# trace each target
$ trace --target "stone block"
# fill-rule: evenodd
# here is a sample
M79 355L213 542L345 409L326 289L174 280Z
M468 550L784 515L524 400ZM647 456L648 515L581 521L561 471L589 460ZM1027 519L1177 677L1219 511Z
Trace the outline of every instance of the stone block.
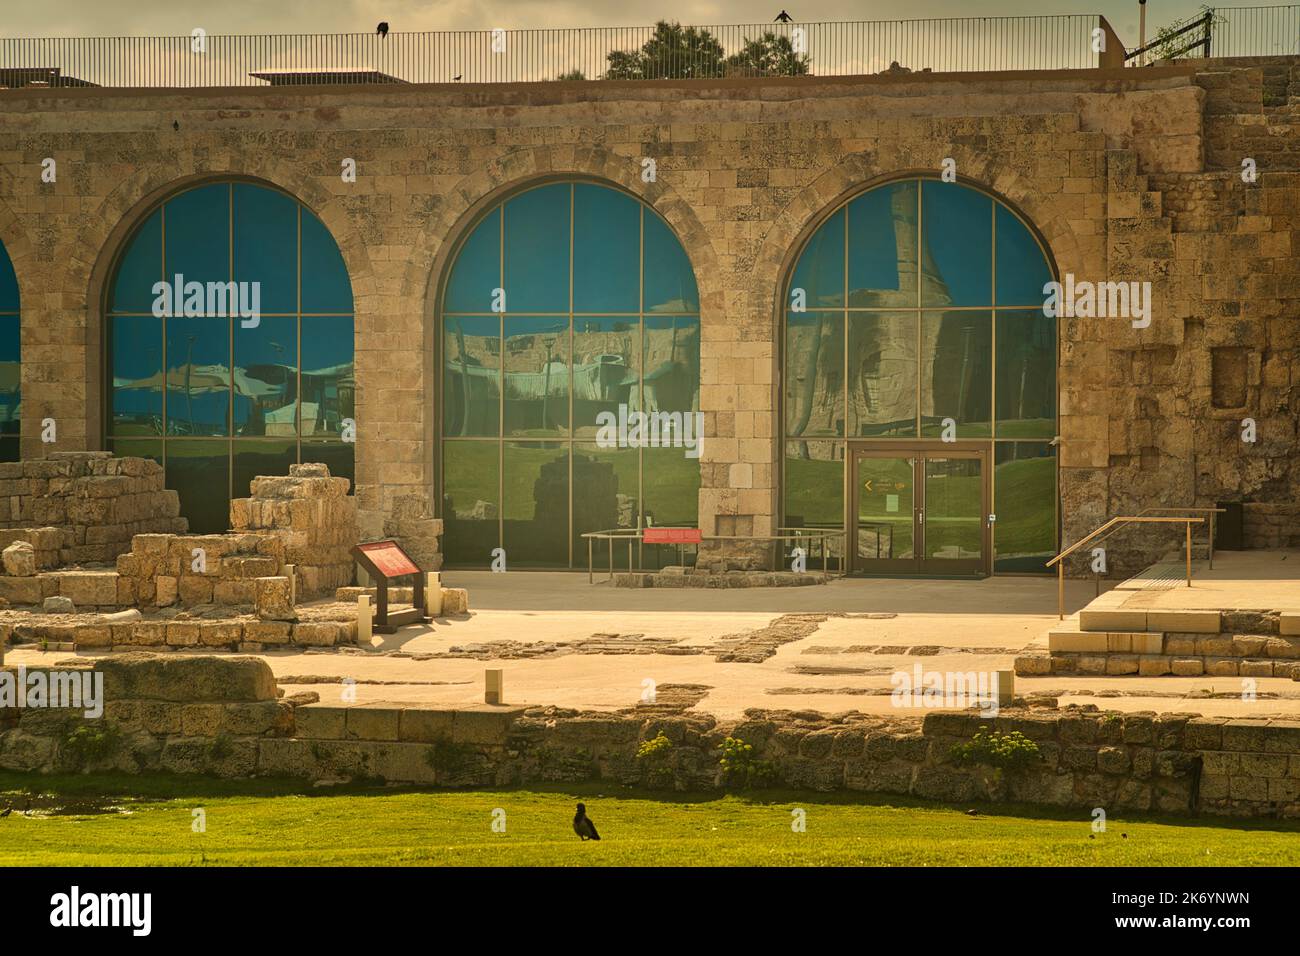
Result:
M1200 657L1194 658L1173 658L1170 667L1173 676L1201 676L1206 668L1204 662Z
M259 618L266 620L293 621L298 618L293 606L290 583L286 576L274 576L255 579L256 587L256 612Z
M30 577L35 575L37 571L35 549L29 541L17 541L4 548L0 556L0 561L3 565L5 575L15 577Z
M399 739L400 709L391 705L376 706L370 705L360 705L346 708L346 729L348 738L375 741L395 741Z
M295 736L302 738L319 739L343 739L346 735L347 711L352 708L317 704L299 705L294 710Z
M232 702L276 699L276 684L269 665L261 659L250 657L175 656L133 652L96 660L94 670L104 673L104 694L107 699L129 699L190 702Z
M1220 612L1216 610L1160 610L1152 609L1147 612L1146 630L1179 633L1211 633L1220 631Z
M1147 610L1110 608L1096 609L1086 608L1079 612L1079 630L1088 631L1132 632L1147 630Z

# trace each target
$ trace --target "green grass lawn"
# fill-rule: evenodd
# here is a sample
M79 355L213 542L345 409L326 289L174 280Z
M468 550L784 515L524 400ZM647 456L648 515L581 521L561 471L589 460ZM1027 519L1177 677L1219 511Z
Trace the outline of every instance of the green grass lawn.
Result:
M590 787L459 792L338 789L310 791L283 781L219 781L171 777L140 778L71 776L42 778L0 773L0 804L18 808L0 821L0 865L622 865L973 866L1294 865L1300 863L1300 825L1268 821L1186 820L1110 817L1107 832L1093 836L1087 812L1049 813L1025 807L980 807L977 817L955 808L896 798L766 791L751 795L651 795ZM604 840L585 844L570 830L574 803L584 801ZM122 811L46 814L51 797L70 811L94 809L77 803L108 801ZM791 830L794 808L806 811L806 833ZM193 809L206 812L206 833L192 832ZM505 810L505 833L492 832L493 810ZM27 814L22 813L30 786L41 795Z

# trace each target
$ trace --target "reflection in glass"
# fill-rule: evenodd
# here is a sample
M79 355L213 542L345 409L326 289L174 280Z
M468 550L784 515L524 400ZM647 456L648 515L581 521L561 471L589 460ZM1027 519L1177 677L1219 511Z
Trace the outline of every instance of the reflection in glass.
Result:
M569 226L571 187L566 182L524 191L506 202L504 213L504 288L506 292L506 309L511 312L569 312Z
M230 457L230 443L226 441L185 439L173 439L166 442L166 485L179 493L181 513L189 520L189 531L199 534L219 533L228 529L230 490L229 479Z
M569 562L569 447L567 443L505 442L504 447L503 487L504 491L502 541L510 563L516 566L536 566L567 567Z
M641 410L641 322L636 317L605 317L573 316L574 337L573 402L575 428L578 435L590 437L596 435L598 415L606 412L618 418L621 405L631 412Z
M1055 504L1057 499L1055 449L1045 442L998 442L996 446L996 464L994 476L994 495L996 520L994 528L995 569L1004 572L1045 572L1045 562L1055 554L1057 522Z
M250 436L297 436L297 350L298 320L294 317L263 316L257 328L245 328L237 321L233 323L234 352L235 356L233 417L235 434Z
M844 312L819 312L791 313L787 316L785 352L785 397L786 435L792 437L844 437Z
M162 249L162 209L151 214L138 228L119 262L114 280L110 286L110 311L152 314L152 305L156 298L152 288L163 278Z
M20 360L21 330L19 311L19 292L16 275L4 246L0 242L0 437L0 461L18 461L21 408L20 402L21 368Z
M113 387L110 395L112 431L115 435L163 435L162 320L149 316L114 317L110 328Z
M492 310L494 290L501 286L501 212L499 208L488 215L467 237L455 260L448 282L444 305L446 312L486 313Z
M588 542L581 537L583 533L621 529L633 529L641 526L639 488L640 452L634 448L607 448L586 442L574 444L572 492L574 562L580 564L588 559ZM600 541L592 546L592 556L602 558L596 564L603 567L608 555L608 542Z
M644 234L643 311L647 313L655 312L674 313L694 313L699 311L699 299L695 277L686 252L669 226L655 213L646 209L644 216Z
M231 278L229 221L230 211L231 184L221 183L191 189L173 196L164 206L164 270L167 281L174 281L175 274L182 274L185 285L191 282L228 282Z
M304 316L302 320L302 370L301 433L304 437L341 434L343 418L354 418L353 322L350 316Z
M295 439L274 441L260 440L236 440L233 444L232 488L234 497L247 497L250 493L250 484L253 478L260 475L272 476L289 474L289 466L298 462L297 443Z
M791 296L786 304L796 308L795 290L802 290L804 307L811 312L812 310L844 306L845 268L845 211L841 209L832 215L811 237L800 256L790 283Z
M233 238L234 264L233 279L238 282L255 281L260 283L260 309L263 314L298 312L298 203L287 195L245 183L234 183L233 188Z
M952 419L956 425L956 438L991 436L992 327L990 313L978 311L951 311L947 312L923 312L921 320L921 398L922 432L924 436L943 436L945 419Z
M917 365L917 317L915 312L894 313L868 312L849 314L848 397L849 417L848 432L851 437L916 437Z
M1052 272L1041 248L1025 225L1009 210L999 205L996 212L996 296L998 306L1027 306L1041 308L1045 295L1042 287L1052 281Z
M161 465L163 461L163 442L159 440L120 438L109 440L107 447L116 457L136 457L152 459Z
M958 306L990 306L992 302L992 225L993 201L990 196L954 183L928 180L922 184L922 305L931 307Z
M983 552L983 484L980 460L975 458L942 458L927 456L924 461L925 499L924 534L924 558L929 559L979 559Z
M789 527L832 528L843 528L844 504L844 472L843 445L837 442L825 441L786 441L785 446L785 473L784 478L785 500L785 522Z
M341 252L325 225L308 209L300 206L301 220L301 312L306 313L325 313L350 314L353 310L353 298L347 270Z
M544 435L563 434L568 431L569 405L569 320L565 317L528 317L511 315L505 319L505 360L504 428L507 435Z
M699 410L700 360L700 333L698 316L683 317L649 316L644 321L644 346L645 352L643 388L644 407L647 412L686 413Z
M906 181L873 189L851 201L848 206L849 228L848 265L849 306L855 308L917 307L918 190L916 181Z
M996 315L997 371L996 393L997 435L1003 438L1051 438L1055 436L1056 399L1056 322L1038 310L998 311Z
M640 310L639 270L641 205L636 199L615 190L586 183L575 183L574 187L573 278L573 310L579 313L617 312L635 313Z
M914 500L915 496L913 458L862 456L857 461L858 490L857 541L857 558L868 560L886 560L909 559L915 557L914 522Z
M355 492L355 443L338 441L305 441L301 443L300 458L302 462L319 462L327 465L332 477L343 477L348 479L350 483L349 492Z
M166 320L167 374L167 435L226 435L231 396L230 365L230 319L172 317Z
M448 437L494 436L500 433L501 355L500 343L501 321L497 316L448 316L444 324L443 373L444 435Z
M492 550L500 545L499 528L499 466L500 444L494 441L447 441L442 444L443 468L443 494L442 511L446 533L442 543L446 560L456 565L481 567L490 565Z

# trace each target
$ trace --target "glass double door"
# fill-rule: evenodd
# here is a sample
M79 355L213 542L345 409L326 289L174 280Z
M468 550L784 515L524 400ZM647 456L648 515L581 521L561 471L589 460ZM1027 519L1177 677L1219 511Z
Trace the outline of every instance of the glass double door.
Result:
M849 547L852 571L885 573L988 573L990 499L986 449L939 444L919 447L855 449L852 455Z

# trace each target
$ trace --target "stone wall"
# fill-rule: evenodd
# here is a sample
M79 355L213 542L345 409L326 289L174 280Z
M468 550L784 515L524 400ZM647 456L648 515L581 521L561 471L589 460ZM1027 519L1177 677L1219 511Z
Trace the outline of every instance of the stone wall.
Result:
M1293 247L1300 199L1300 159L1294 146L1295 57L1282 61L1181 63L1143 69L744 80L213 90L16 90L0 99L0 236L14 262L23 298L23 447L39 455L42 419L58 421L58 449L96 448L103 430L100 293L124 238L161 196L207 178L238 175L276 184L316 211L339 243L355 293L358 520L362 539L391 534L402 500L435 501L435 296L454 247L485 205L522 186L556 175L593 178L629 190L661 214L684 244L701 292L701 409L706 419L698 513L705 533L771 534L779 519L778 296L800 242L841 198L890 176L937 172L950 157L962 178L1006 198L1041 232L1060 271L1083 279L1152 281L1155 303L1149 329L1112 319L1062 320L1058 377L1063 535L1074 541L1111 516L1151 506L1202 505L1231 500L1297 501L1300 479L1293 368L1300 362L1294 316L1300 293L1300 251ZM1127 548L1143 563L1142 536L1128 534L1112 542L1113 565ZM1257 419L1260 440L1251 446L1237 439L1242 417ZM60 160L58 182L42 183L39 164L49 155ZM342 183L337 169L345 156L358 162L357 182ZM1241 161L1258 159L1259 181L1241 182ZM657 164L653 183L640 175L647 157Z
M1247 502L1243 508L1243 534L1245 547L1269 549L1300 547L1300 503L1277 503Z
M0 464L0 529L0 541L6 546L20 539L34 543L38 570L61 565L110 563L130 548L134 534L158 532L183 532L188 526L180 514L178 494L164 487L162 467L148 458L113 458L109 453L74 453L52 452L48 458ZM51 528L62 534L56 546Z
M341 477L331 477L327 466L320 463L291 464L289 476L258 476L250 483L251 497L232 500L230 510L230 521L233 532L259 536L276 541L284 561L296 567L300 600L318 598L352 582L354 563L349 550L359 541L356 517L356 498L348 496L349 480Z
M1300 720L1207 718L1189 714L1103 713L1091 708L1056 710L1054 700L1003 709L996 718L969 712L935 712L890 718L752 709L735 722L658 706L614 713L486 705L447 709L377 705L329 706L312 694L280 699L268 664L257 658L130 654L64 665L93 668L104 675L105 712L101 722L72 711L9 708L0 712L0 768L21 771L114 770L136 773L166 771L224 776L287 775L317 781L360 779L442 786L495 786L593 781L652 788L706 790L732 785L718 764L723 741L730 736L752 745L756 768L771 784L818 791L850 790L914 796L951 802L1008 801L1090 810L1300 817ZM1036 751L1021 770L962 761L953 751L981 732L1022 735ZM81 724L92 724L106 745L98 754L87 754L71 737ZM654 757L637 757L639 744L663 735L671 744Z
M131 552L117 557L117 575L125 584L126 603L144 608L157 607L208 605L244 606L250 609L257 604L259 579L284 575L285 547L281 538L248 533L232 533L216 535L139 535L133 540ZM202 554L200 563L195 552Z

